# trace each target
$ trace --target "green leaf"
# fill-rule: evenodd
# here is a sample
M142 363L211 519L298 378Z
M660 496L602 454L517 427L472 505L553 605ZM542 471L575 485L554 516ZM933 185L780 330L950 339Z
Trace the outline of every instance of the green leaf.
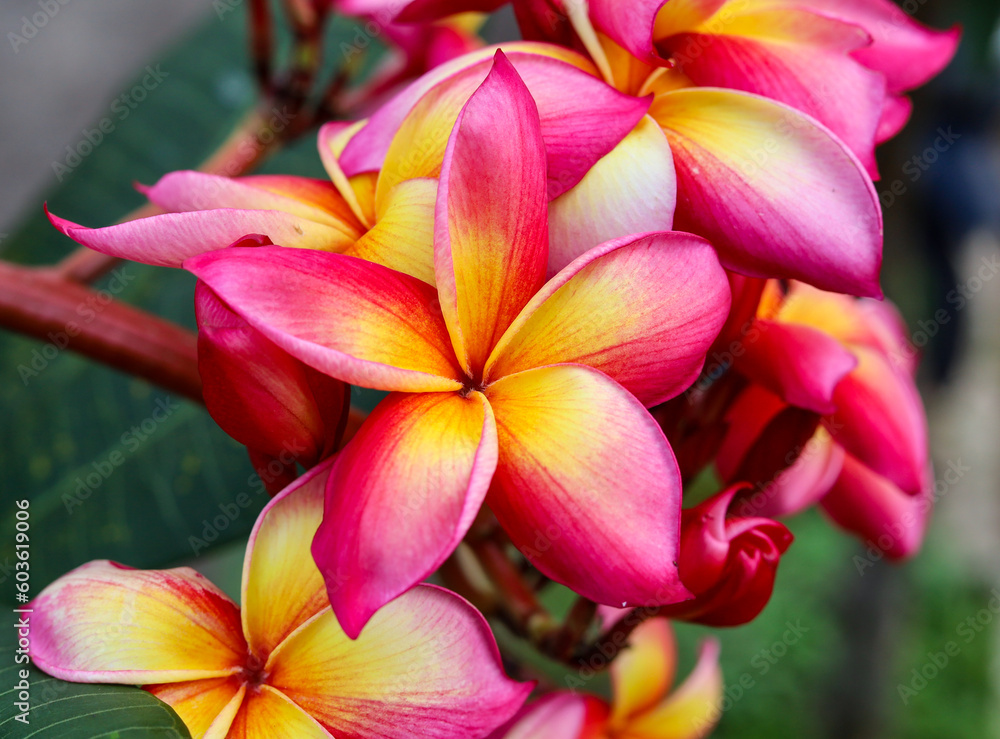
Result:
M189 739L191 735L177 714L167 705L139 687L73 683L52 678L30 665L15 663L15 647L5 635L0 653L0 736L18 739ZM23 681L28 685L28 705L19 705Z

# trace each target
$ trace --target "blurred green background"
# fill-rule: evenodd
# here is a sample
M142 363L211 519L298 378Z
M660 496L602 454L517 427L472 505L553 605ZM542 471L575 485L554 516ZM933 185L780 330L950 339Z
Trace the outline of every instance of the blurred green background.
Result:
M790 522L797 541L782 561L774 599L757 622L720 633L729 702L716 736L744 739L793 736L862 739L1000 736L1000 645L990 601L1000 607L1000 469L1000 324L1000 280L985 283L960 311L946 301L950 291L968 282L983 258L996 257L998 246L1000 175L997 1L919 2L917 17L941 28L960 21L967 31L960 56L942 77L916 95L917 113L904 133L880 152L881 192L903 177L908 191L886 207L886 291L901 305L915 333L943 306L954 314L926 343L923 377L939 477L951 464L969 468L942 498L924 552L902 567L866 560L865 547L835 532L817 512ZM190 564L236 593L245 536L264 501L242 448L217 429L204 410L154 387L40 342L0 332L0 601L13 604L11 540L15 499L31 499L33 592L73 566L94 558L112 558L140 568ZM244 7L232 2L232 12L190 8L173 47L152 56L140 48L129 53L130 72L157 63L169 76L123 119L106 90L89 125L111 116L115 129L44 197L55 212L89 226L111 223L142 202L131 182L150 183L169 170L194 167L215 148L256 98L246 59ZM0 225L0 258L31 264L51 263L69 252L72 244L49 226L30 187L53 180L56 169L43 157L44 174L16 172L18 141L7 139L5 187L19 188L13 201L30 203L26 211ZM126 288L116 297L193 327L192 278L183 272L128 264ZM265 171L324 176L309 135L267 163ZM194 554L191 538L204 539L205 525L243 492L251 493L256 505L230 522L206 551ZM958 143L914 182L905 165L932 143L940 126L959 133ZM16 69L46 76L42 37L17 52ZM709 630L679 625L684 671L692 664L695 645ZM89 8L69 5L52 23L86 25ZM13 28L33 4L17 0L0 17ZM174 409L163 422L147 423L159 400ZM3 106L0 124L17 117L24 100ZM93 46L82 49L81 69L103 52ZM945 666L938 655L950 641L959 647ZM64 143L77 149L85 134L74 129ZM501 16L491 28L503 34L511 19ZM4 48L5 69L16 70L11 50ZM336 32L352 36L354 23L344 21ZM53 163L66 163L67 152L59 145ZM125 456L121 467L108 465L115 451Z

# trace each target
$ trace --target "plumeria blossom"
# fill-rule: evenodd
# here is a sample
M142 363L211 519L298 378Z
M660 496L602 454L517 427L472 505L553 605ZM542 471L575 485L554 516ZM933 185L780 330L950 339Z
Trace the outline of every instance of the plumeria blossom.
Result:
M229 309L202 283L196 287L195 301L198 326L198 360L204 402L212 417L224 431L248 448L252 463L266 488L274 495L297 477L297 464L310 469L338 449L347 423L350 403L350 386L316 370L285 352Z
M738 359L734 368L756 383L745 390L728 411L729 432L718 456L717 467L725 480L747 480L761 487L743 505L761 516L790 515L818 501L837 523L868 540L888 536L892 544L883 548L890 557L908 557L920 547L931 507L931 486L926 415L914 380L916 352L909 343L905 325L891 304L827 293L793 282L786 293L776 282L767 282L757 312L758 340L747 343L745 355ZM812 427L804 417L806 436L796 450L788 441L789 418L804 411L813 415ZM761 461L774 457L775 465Z
M320 155L331 177L326 181L294 176L260 175L233 178L190 171L171 172L153 186L140 188L151 202L168 213L92 230L50 214L53 225L78 243L104 253L149 264L178 267L190 256L228 247L249 235L259 235L276 245L342 253L375 261L426 280L432 279L433 219L438 176L448 136L462 106L488 74L495 49L464 56L462 65L446 64L412 84L365 122L328 124L319 135ZM627 147L613 155L614 186L627 195L650 190L657 193L648 203L620 204L625 195L598 209L609 216L598 241L648 230L668 230L673 223L674 175L665 139L656 140L645 131L628 137L649 108L649 101L618 92L573 63L583 57L549 46L546 54L523 50L513 43L508 54L538 106L546 152L550 197L555 198L581 183L595 165L623 143ZM568 207L562 205L559 223L592 223L593 194L583 193ZM622 212L643 214L622 224Z
M870 171L875 172L874 145L894 136L909 118L911 106L904 93L931 80L952 60L961 34L957 28L942 32L924 27L889 0L588 0L512 0L525 37L594 49L593 36L599 33L643 64L658 68L672 66L696 85L734 89L757 94L791 105L817 119L849 145ZM415 0L399 11L399 19L420 22L465 10L491 11L505 3L494 0ZM579 22L588 13L594 30Z
M672 691L676 668L676 647L672 630L667 619L654 618L638 626L633 632L625 649L618 654L610 668L613 696L610 704L599 697L563 691L550 694L524 708L519 716L509 726L497 731L491 739L700 739L710 734L718 720L720 703L723 695L723 678L718 664L719 646L715 640L707 640L702 644L697 664L684 683Z
M603 78L625 93L654 97L648 114L665 135L676 174L670 186L677 192L676 228L705 236L714 244L725 267L751 276L796 278L827 289L874 296L881 295L878 283L882 241L882 215L874 185L857 156L824 125L797 109L762 96L731 89L698 87L674 68L643 64L605 37L603 46L597 41L588 47L599 60L595 63L570 50L562 49L560 58ZM379 169L404 115L435 80L459 74L462 66L478 69L483 61L482 52L461 57L433 71L379 111L337 153L342 170L351 177ZM559 46L524 42L517 49L546 56ZM650 186L638 200L660 193Z
M663 608L662 613L670 618L695 622L713 626L732 626L744 624L756 618L770 600L780 558L792 543L793 537L784 525L766 518L737 515L732 503L740 488L732 487L683 512L679 567L682 583L696 595L695 599Z
M32 602L32 658L43 671L69 681L139 684L173 707L195 738L334 737L344 739L423 737L463 739L486 736L520 708L532 686L513 682L504 674L495 642L484 619L461 598L433 586L418 586L378 613L360 640L347 639L328 605L323 579L310 556L308 542L322 519L323 467L304 477L268 504L252 531L243 568L242 609L203 576L188 568L154 571L137 570L101 560L81 566L51 584Z
M433 572L454 551L485 501L522 551L546 537L531 559L542 572L595 600L616 605L675 602L688 597L675 568L679 530L680 483L674 457L657 424L644 409L676 395L695 379L730 307L728 282L711 245L696 236L676 233L639 234L611 241L585 253L549 280L546 155L536 105L511 63L499 52L490 74L463 106L447 143L437 191L433 257L434 285L375 263L327 252L266 247L225 249L188 260L185 265L251 326L298 359L343 381L389 392L338 458L330 474L326 513L312 551L329 584L331 604L346 632L355 637L377 609Z

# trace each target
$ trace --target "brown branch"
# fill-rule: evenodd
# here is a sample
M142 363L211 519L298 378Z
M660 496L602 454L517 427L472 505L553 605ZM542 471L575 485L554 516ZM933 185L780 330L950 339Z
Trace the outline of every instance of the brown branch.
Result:
M157 384L187 398L201 402L201 382L197 369L196 337L192 332L133 307L113 300L107 291L97 292L64 278L63 273L55 268L37 269L0 262L0 326L52 343L58 350L69 348L81 354Z

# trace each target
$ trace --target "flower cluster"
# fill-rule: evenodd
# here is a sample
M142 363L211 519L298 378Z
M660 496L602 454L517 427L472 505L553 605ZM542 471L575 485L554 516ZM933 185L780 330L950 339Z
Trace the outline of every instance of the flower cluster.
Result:
M379 96L410 74L434 67L357 121L328 122L318 133L319 155L330 179L173 172L142 191L164 214L93 230L51 215L52 224L77 242L105 254L189 271L197 277L198 356L207 409L267 475L274 498L255 525L244 564L241 608L192 570L138 571L101 561L82 566L54 583L36 599L36 664L65 680L140 684L174 707L196 737L701 737L712 730L722 687L716 643L707 642L691 679L669 696L675 663L668 617L720 627L746 623L765 608L792 534L776 520L818 503L837 524L901 559L919 548L931 508L927 431L904 325L881 297L882 217L873 183L876 145L899 132L910 112L906 92L938 73L954 53L958 33L924 29L887 0L513 0L525 40L480 49L469 13L495 10L498 0L343 1L336 9L361 15L398 45L405 59L379 82ZM581 652L599 605L628 610L636 626L611 665L614 700L556 691L521 708L533 688L506 677L488 625L467 601L424 580L432 577L523 627L523 635L570 657ZM592 607L582 624L555 624L505 604L548 580L566 586ZM710 466L724 490L684 508L686 483ZM363 422L350 415L350 385L386 394Z

